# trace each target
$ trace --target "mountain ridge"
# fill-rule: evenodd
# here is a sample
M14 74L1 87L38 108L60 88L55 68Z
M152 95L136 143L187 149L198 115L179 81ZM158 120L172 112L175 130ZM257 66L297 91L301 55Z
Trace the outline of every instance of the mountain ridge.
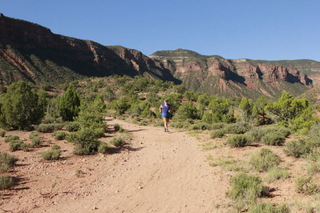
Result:
M78 39L52 33L50 29L27 21L10 18L0 14L0 76L2 85L8 85L13 82L20 80L36 83L59 84L89 77L101 77L115 75L140 76L159 79L185 85L188 89L211 94L230 95L230 94L244 97L264 95L274 98L278 97L281 91L286 91L299 95L311 88L318 78L320 71L320 62L304 59L291 61L287 60L271 61L244 59L232 60L216 55L202 55L194 51L182 49L157 51L148 56L139 51L120 46L105 46L93 41ZM306 73L314 78L309 78Z

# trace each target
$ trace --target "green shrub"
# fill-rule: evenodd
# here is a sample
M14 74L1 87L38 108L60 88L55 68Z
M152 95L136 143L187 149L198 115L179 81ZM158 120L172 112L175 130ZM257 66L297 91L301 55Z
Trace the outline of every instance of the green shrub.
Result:
M318 192L318 186L314 183L312 182L311 177L299 177L295 179L295 184L296 192L304 194L310 195L314 194Z
M214 123L210 125L212 126L209 128L213 130L220 129L221 129L225 127L227 125L223 123Z
M80 130L80 123L75 121L73 122L69 122L65 127L67 131L71 132L75 132L79 130Z
M206 130L210 128L209 126L210 126L209 124L205 123L196 123L192 125L189 127L189 130Z
M279 179L285 179L289 177L289 174L287 170L282 168L274 167L273 167L268 170L267 180L268 182L272 182Z
M101 142L97 140L100 136L101 138L101 133L99 130L90 128L84 128L77 132L68 135L67 139L76 145L75 149L74 150L74 154L79 155L88 155L93 154L98 151L98 147L100 143Z
M55 144L54 144L51 149L54 150L61 150L61 147L59 145Z
M5 142L9 142L13 140L19 140L19 136L15 135L10 135L6 137L5 138Z
M269 149L265 148L261 148L260 150L261 151L257 153L252 155L249 161L249 164L255 169L259 171L268 171L270 168L275 167L280 163L280 158Z
M320 172L320 162L312 162L307 164L307 169L308 175L312 176L313 175Z
M10 151L12 151L21 150L23 147L23 143L24 145L23 141L19 140L13 140L11 141L10 142L9 147Z
M5 152L4 152L0 154L0 172L8 172L10 168L12 168L18 160L15 156L8 154Z
M123 137L119 136L115 136L117 137L113 137L110 142L116 147L121 147L125 145L126 143Z
M35 148L36 146L37 148L41 147L42 143L43 145L43 142L40 138L39 136L35 136L31 139L32 141L31 146Z
M38 137L38 132L31 132L29 135L30 140L31 139L35 137Z
M297 140L293 140L286 143L284 148L283 150L286 155L296 157L294 158L298 158L304 156L305 156L313 151L315 147L315 144L303 139L299 139Z
M119 131L121 127L119 124L114 124L114 129L115 131Z
M109 145L103 142L101 142L98 147L98 152L101 153L106 153L110 147L108 146Z
M256 128L251 129L250 131L246 133L251 139L252 142L260 142L262 137L266 134L266 131L261 128L256 127Z
M65 133L67 132L61 131L56 131L52 134L54 135L56 140L64 140L65 139L67 134Z
M235 134L243 134L249 131L252 127L253 126L251 126L247 123L237 123L233 124L230 124L225 127L224 128L226 133Z
M229 137L226 143L232 147L243 147L249 144L250 142L249 136L241 134L243 135L234 135Z
M266 133L263 137L262 135L261 142L267 145L278 146L282 145L285 141L285 137L274 132L268 132L270 133Z
M262 184L262 181L260 177L252 175L242 173L238 173L230 179L231 188L227 192L227 194L231 199L236 200L242 200L249 203L254 202L257 198L267 194L268 192L268 188Z
M14 178L6 176L2 176L4 177L0 177L0 190L4 190L9 189L15 185L15 181Z
M48 150L41 153L43 159L46 160L58 160L60 157L61 153L60 146L56 145L53 145L51 149L52 150Z
M50 124L41 124L35 127L35 129L39 132L47 133L51 133L55 131L56 130L61 130L64 126L64 124L62 123L52 123Z
M0 137L4 137L6 133L6 131L4 130L0 130Z
M271 203L262 203L258 202L250 206L248 213L289 213L290 211L286 205L284 204L279 205L275 206Z
M222 138L225 134L224 130L222 129L216 129L218 130L214 130L210 132L210 138L214 139L217 138Z

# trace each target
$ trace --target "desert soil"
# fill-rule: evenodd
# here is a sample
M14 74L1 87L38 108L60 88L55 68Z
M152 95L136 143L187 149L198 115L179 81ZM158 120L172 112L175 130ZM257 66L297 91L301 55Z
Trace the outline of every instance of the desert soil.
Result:
M16 167L7 175L15 177L19 180L19 185L10 190L3 191L3 196L0 202L0 212L12 212L16 213L29 212L50 212L54 213L77 212L117 213L128 212L171 212L175 213L196 212L202 213L217 212L230 212L232 208L232 203L225 194L229 187L229 178L236 173L219 167L213 167L208 164L208 155L214 158L235 156L235 159L248 160L250 154L257 151L257 147L247 147L240 149L234 149L224 146L206 151L202 149L209 144L218 144L222 141L209 142L211 139L194 134L190 135L183 131L172 129L167 134L161 127L141 126L108 117L107 122L110 127L117 122L132 135L129 146L119 152L111 154L99 154L91 156L76 156L72 154L73 146L65 141L56 141L51 134L43 134L42 137L47 141L42 148L33 149L28 152L20 151L12 152L8 151L8 145L1 137L0 142L1 150L17 156L19 160ZM268 202L279 203L285 203L295 205L294 201L309 202L308 198L294 192L293 179L289 179L276 181L269 186L273 191L271 197L266 198ZM60 161L48 161L42 160L40 153L50 148L52 144L59 144L63 150ZM300 161L284 156L282 151L274 147L273 151L282 158L286 158L284 167L290 165L289 173L296 169L300 171L301 165ZM28 141L30 132L8 132L8 134L19 134L21 139ZM101 139L106 141L110 140L111 135Z

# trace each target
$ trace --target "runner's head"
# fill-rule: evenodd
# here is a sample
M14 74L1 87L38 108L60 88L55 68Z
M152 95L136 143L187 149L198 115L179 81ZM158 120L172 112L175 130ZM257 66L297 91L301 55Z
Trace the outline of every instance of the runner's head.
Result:
M168 103L169 100L168 99L164 99L164 102L167 103Z

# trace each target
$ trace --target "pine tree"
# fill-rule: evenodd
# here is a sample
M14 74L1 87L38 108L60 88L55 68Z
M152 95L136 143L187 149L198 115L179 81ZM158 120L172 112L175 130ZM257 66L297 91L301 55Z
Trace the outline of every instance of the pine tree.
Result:
M11 84L8 88L7 94L5 95L3 100L3 104L1 108L1 119L2 119L1 123L5 126L23 130L23 129L27 129L31 127L31 125L40 123L40 122L44 115L44 107L39 103L39 99L37 93L33 91L31 86L25 82L22 81Z
M78 115L79 111L80 104L80 100L79 96L76 91L74 87L72 85L68 87L68 88L64 95L61 96L59 103L59 111L61 116L64 121L73 121L76 116Z

